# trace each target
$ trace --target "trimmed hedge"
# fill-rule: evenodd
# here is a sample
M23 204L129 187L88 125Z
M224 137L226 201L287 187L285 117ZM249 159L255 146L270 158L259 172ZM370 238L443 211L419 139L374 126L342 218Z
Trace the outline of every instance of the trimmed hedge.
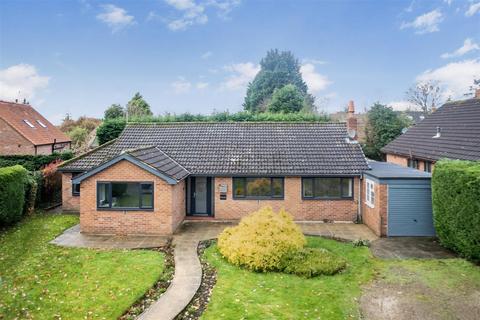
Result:
M99 144L101 145L116 138L121 134L124 129L126 125L126 121L122 119L113 119L111 120L106 120L97 128L96 135L98 139Z
M29 171L35 171L39 170L45 166L56 160L60 159L64 161L68 160L73 158L73 153L69 151L59 153L54 153L50 155L20 155L0 156L0 167L7 167L16 165L20 165Z
M22 218L24 211L25 197L27 186L27 179L28 171L20 165L16 165L11 167L0 168L0 226L4 226L12 224L18 221Z
M450 248L464 257L473 260L480 261L480 162L475 162L455 160L443 160L436 163L432 179L432 198L433 204L434 222L437 234L440 241L444 246Z

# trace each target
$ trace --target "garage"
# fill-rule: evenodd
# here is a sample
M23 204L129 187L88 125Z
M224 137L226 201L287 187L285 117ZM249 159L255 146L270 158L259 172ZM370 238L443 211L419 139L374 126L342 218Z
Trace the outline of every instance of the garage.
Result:
M396 165L391 163L370 161L371 170L365 171L363 179L364 190L363 220L377 235L390 237L399 236L435 236L433 221L431 194L431 174L426 172Z

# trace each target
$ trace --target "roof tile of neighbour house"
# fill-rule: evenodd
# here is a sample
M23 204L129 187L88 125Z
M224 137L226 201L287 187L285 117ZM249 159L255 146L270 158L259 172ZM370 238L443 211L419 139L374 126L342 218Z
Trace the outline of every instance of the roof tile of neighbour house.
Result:
M56 143L65 142L69 142L72 140L62 132L39 113L30 105L10 102L0 101L0 118L2 119L33 144L38 145L52 144L56 138Z
M468 160L480 160L480 99L469 99L466 100L447 103L413 127L409 128L407 132L403 134L385 146L381 152L435 161L444 158ZM438 126L440 130L440 136L435 138Z
M158 151L151 149L160 158L164 155L192 174L197 175L346 175L357 175L369 167L359 144L348 142L345 124L338 123L234 122L211 123L182 123L129 124L117 140L98 149L66 163L61 170L66 171L83 170L87 171L126 151L138 148L155 146ZM146 158L150 155L146 154L134 154L139 158L143 157L145 162L154 160Z

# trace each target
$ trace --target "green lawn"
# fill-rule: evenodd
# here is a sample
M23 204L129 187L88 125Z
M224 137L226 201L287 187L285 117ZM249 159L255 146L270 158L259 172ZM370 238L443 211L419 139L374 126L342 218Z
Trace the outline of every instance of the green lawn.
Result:
M361 292L360 286L371 280L374 275L374 262L368 248L364 247L354 247L353 245L315 237L308 237L308 247L322 247L340 255L348 261L347 269L340 274L333 276L322 276L310 279L281 273L256 273L244 270L229 264L221 257L215 245L206 250L205 254L209 262L218 269L217 283L213 291L211 300L202 319L337 319L359 318L359 311L357 305L357 300Z
M0 319L116 319L150 287L155 283L162 273L164 265L164 255L158 252L142 250L127 251L115 250L103 250L64 248L47 243L67 228L79 222L77 217L66 215L37 215L0 234Z
M424 293L433 296L446 293L452 297L464 296L467 291L475 296L475 289L480 294L480 268L462 259L434 260L436 259L380 260L372 257L369 249L365 247L355 247L351 244L315 237L308 237L308 246L325 248L339 255L348 261L347 269L342 273L332 276L322 276L310 279L279 273L253 273L228 264L220 255L216 246L212 246L205 251L206 258L218 270L217 283L213 290L211 301L201 319L360 319L360 307L359 300L363 290L375 279L384 282L388 285L399 286L409 282L421 283L430 289ZM425 299L420 295L417 299ZM468 308L468 303L463 306Z

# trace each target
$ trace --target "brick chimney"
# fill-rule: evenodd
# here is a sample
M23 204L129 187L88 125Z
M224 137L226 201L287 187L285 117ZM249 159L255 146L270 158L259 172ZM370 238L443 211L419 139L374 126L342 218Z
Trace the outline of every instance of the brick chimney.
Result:
M358 136L357 131L357 119L355 115L355 110L354 103L351 99L348 104L347 121L347 128L350 139L351 137L353 140L357 140Z
M479 88L475 90L475 98L480 99L480 88Z

